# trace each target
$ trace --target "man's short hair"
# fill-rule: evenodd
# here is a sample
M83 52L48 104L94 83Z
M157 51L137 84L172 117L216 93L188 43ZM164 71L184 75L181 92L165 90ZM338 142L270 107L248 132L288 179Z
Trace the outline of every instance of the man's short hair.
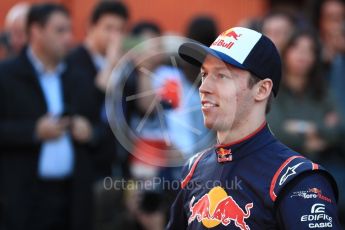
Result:
M131 34L135 36L139 36L143 33L147 31L150 31L156 34L161 34L161 30L159 26L156 23L148 21L144 21L140 22L133 27L131 31Z
M92 13L91 18L90 20L91 24L96 24L102 16L107 15L113 15L118 16L126 20L129 18L129 14L127 8L122 2L116 1L101 1L94 9Z
M258 83L258 82L262 80L263 79L261 79L255 75L251 73L250 72L250 76L248 82L248 88L252 89L254 85ZM267 101L265 112L267 114L269 113L271 109L271 105L273 98L273 93L271 92Z
M27 32L33 24L37 24L41 26L45 26L45 25L49 19L52 14L57 12L65 14L66 16L70 16L68 11L63 5L52 3L45 3L41 4L38 4L32 5L29 11L27 21Z

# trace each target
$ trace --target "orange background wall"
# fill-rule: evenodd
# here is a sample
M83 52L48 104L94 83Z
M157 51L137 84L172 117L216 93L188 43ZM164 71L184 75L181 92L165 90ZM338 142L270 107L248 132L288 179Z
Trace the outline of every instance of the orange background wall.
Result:
M217 22L220 30L222 31L230 27L235 25L240 21L246 18L261 16L267 11L267 0L184 0L124 0L129 9L131 18L130 25L143 19L156 21L161 26L164 31L183 33L190 19L194 16L202 14L213 16ZM93 7L99 0L50 0L50 2L58 2L63 4L70 10L72 15L74 32L76 40L79 41L84 37L87 24L87 19ZM5 16L9 9L16 3L21 2L17 0L0 0L0 29L3 28L3 24ZM35 3L38 2L47 2L47 0L27 0L27 2Z

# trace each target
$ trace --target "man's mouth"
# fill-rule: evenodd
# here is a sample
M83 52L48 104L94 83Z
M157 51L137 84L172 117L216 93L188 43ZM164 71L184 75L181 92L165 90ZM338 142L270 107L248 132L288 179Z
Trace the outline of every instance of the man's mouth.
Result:
M214 102L210 101L203 100L201 103L202 104L202 108L207 108L218 107L219 105Z

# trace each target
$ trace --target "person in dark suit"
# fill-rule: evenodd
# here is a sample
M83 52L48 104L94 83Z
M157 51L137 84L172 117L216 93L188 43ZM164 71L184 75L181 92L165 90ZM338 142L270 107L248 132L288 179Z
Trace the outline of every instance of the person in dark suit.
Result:
M103 185L106 177L123 177L127 169L124 165L128 154L117 141L109 125L105 109L105 95L107 85L113 69L116 65L122 54L122 46L126 23L129 17L127 8L123 3L116 1L101 1L94 8L89 20L89 25L86 38L82 44L77 47L68 55L67 60L69 71L75 76L80 76L86 84L92 88L92 96L97 102L93 109L97 114L99 122L94 128L93 137L96 144L90 149L94 171L93 181L94 183L93 197L94 205L94 221L96 230L99 226L110 225L114 225L114 218L118 219L121 208L119 205L122 195L120 191L109 191L105 190Z
M75 76L68 73L68 68L62 60L66 55L72 42L71 23L69 14L63 6L51 3L32 5L28 15L27 28L29 39L28 47L22 51L19 56L0 62L0 147L2 186L4 197L4 224L6 230L12 230L33 229L37 230L70 229L91 229L91 185L92 169L88 153L88 149L93 140L93 125L97 122L92 110L92 98L88 98L88 86Z
M94 97L98 103L96 109L98 112L99 117L102 122L97 127L97 132L95 132L101 142L98 148L94 149L94 165L96 172L96 179L102 179L107 176L111 175L112 168L118 148L116 146L116 140L108 124L105 111L105 92L111 72L122 54L122 43L126 24L129 16L126 6L122 2L103 1L96 5L91 15L88 33L83 44L74 49L68 56L67 60L70 69L74 75L80 76L93 87Z

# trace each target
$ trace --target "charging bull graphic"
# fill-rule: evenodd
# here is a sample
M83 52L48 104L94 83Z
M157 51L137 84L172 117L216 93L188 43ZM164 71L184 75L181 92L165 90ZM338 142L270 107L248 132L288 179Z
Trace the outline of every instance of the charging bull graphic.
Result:
M197 221L200 222L204 219L209 219L211 218L209 209L210 207L210 203L208 194L205 194L202 198L197 201L192 207L193 202L194 203L195 198L194 195L190 203L190 210L192 214L191 215L188 221L188 223L191 223L196 217L197 219Z
M243 35L236 32L234 31L236 30L231 29L229 30L228 30L219 35L217 39L212 43L211 47L223 47L229 49L233 47L238 39Z
M223 188L219 187L214 187L209 193L202 196L199 200L195 202L195 197L192 198L189 205L191 214L188 221L189 224L196 219L199 223L201 222L205 227L210 228L214 227L220 224L227 226L233 221L236 226L243 230L248 230L251 228L246 224L245 219L250 218L250 209L253 208L253 203L249 203L245 205L245 211L239 206L232 196L228 196Z
M233 30L231 29L229 30L228 30L222 33L220 36L232 37L233 39L238 40L238 38L242 35L237 33Z

